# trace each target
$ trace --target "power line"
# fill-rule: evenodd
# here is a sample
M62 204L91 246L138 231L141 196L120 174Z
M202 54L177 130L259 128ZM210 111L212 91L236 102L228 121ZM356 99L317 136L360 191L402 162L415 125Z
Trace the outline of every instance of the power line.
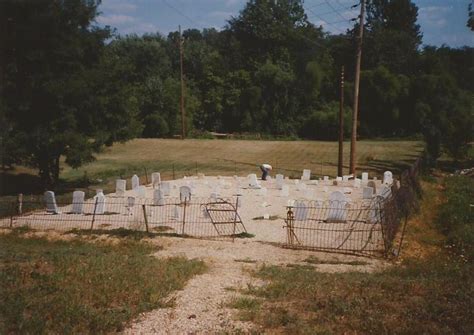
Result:
M190 22L196 25L201 28L205 28L203 26L193 19L189 17L189 16L185 14L174 6L170 4L167 0L163 0L163 1L166 5L172 9L180 15L187 19Z
M317 14L309 8L306 9L310 11L310 12L314 14L314 16L315 16L325 23L333 27L341 33L344 33L341 29L337 27L323 19L320 15Z
M326 4L332 9L333 9L334 12L343 19L349 20L346 18L329 3L328 0L325 0Z

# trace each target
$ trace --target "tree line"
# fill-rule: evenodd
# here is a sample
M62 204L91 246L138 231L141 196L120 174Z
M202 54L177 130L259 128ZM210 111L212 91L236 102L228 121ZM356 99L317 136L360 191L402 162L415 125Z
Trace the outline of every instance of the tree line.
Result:
M59 179L61 157L73 168L94 159L93 154L108 144L137 137L172 137L181 133L179 35L177 31L164 36L158 32L148 34L120 36L110 27L100 27L95 23L100 11L100 1L86 0L5 0L0 2L1 38L0 90L0 138L1 160L3 168L16 164L26 164L37 168L45 185L54 185ZM335 35L309 22L301 0L270 1L266 0L249 0L238 16L229 19L224 29L188 29L183 32L184 56L186 128L189 136L199 136L208 131L231 133L257 133L278 137L329 140L337 140L338 126L340 70L345 67L345 131L347 136L350 130L357 24L351 30ZM457 159L465 157L473 132L474 51L472 47L459 48L422 46L422 35L417 21L418 9L410 0L368 0L364 32L361 80L359 133L362 138L424 136L433 163L444 150ZM472 28L472 14L466 10L466 24Z

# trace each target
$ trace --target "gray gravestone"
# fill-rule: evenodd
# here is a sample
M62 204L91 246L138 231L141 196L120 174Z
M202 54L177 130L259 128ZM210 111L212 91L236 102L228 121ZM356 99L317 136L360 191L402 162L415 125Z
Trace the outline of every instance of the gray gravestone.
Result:
M369 187L373 188L373 193L376 194L376 185L375 181L370 181L367 183L367 187Z
M374 195L374 191L372 187L365 187L363 188L362 197L364 199L372 199L373 195Z
M284 176L281 174L277 174L275 177L276 188L280 190L282 189L284 182Z
M59 214L59 213L55 198L55 195L53 191L46 191L44 194L44 199L46 203L46 211L49 213Z
M311 170L307 169L304 169L303 172L303 176L302 174L301 180L305 181L309 181L311 177Z
M144 186L138 186L135 190L136 194L138 198L142 198L142 199L146 198L146 187Z
M153 197L155 206L159 206L164 205L164 198L163 191L160 189L156 189L158 190L154 190Z
M94 198L96 202L95 205L95 214L104 214L106 210L106 200L105 195L101 192L99 192Z
M157 189L158 188L160 183L161 183L161 176L159 172L155 172L151 174L152 180L152 184L153 188Z
M191 199L191 188L188 186L181 186L179 190L180 194L180 200L183 201L190 201Z
M295 212L295 219L298 220L302 221L307 219L308 212L308 208L303 201L296 201L295 204L294 208Z
M131 179L131 182L132 190L135 190L140 185L139 178L137 175L133 175Z
M170 194L171 187L170 182L163 182L160 184L160 188L163 192L164 197L165 196L169 196Z
M85 193L82 191L74 191L73 194L72 208L71 212L74 214L82 214L83 212L84 201L85 197Z
M348 200L342 192L336 191L330 194L329 199L329 209L327 219L327 221L336 221L340 222L345 221L346 217L346 207L348 203Z

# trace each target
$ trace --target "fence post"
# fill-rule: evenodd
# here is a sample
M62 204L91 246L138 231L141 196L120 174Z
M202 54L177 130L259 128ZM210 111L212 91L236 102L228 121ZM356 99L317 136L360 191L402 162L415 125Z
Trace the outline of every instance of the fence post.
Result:
M185 227L186 210L187 202L187 197L185 197L184 200L183 218L182 227L182 235L184 235Z
M150 184L149 183L147 171L146 165L144 168L145 174L146 185Z
M146 210L146 206L144 203L142 206L144 218L146 228L146 232L149 233L148 221L147 216Z
M293 234L292 227L294 217L293 212L291 207L288 207L287 218L287 240L289 245L292 246L293 246L293 237L292 232Z
M17 202L17 213L18 215L22 215L22 209L23 199L23 195L21 192L19 195L18 193Z
M405 217L404 224L402 230L401 238L400 239L398 251L396 257L398 258L401 252L402 246L403 241L406 229L408 218L408 213L405 213Z
M198 164L196 160L195 165L195 171L197 177L198 174Z
M175 177L175 166L173 162L172 166L173 178L173 180L177 179Z
M93 215L91 225L90 231L91 230L92 232L94 223L95 222L96 210L98 202L98 198L96 198L95 201Z
M236 241L235 240L236 228L236 224L237 218L238 212L237 214L239 203L239 198L237 195L236 200L235 207L234 220L233 227L232 242Z

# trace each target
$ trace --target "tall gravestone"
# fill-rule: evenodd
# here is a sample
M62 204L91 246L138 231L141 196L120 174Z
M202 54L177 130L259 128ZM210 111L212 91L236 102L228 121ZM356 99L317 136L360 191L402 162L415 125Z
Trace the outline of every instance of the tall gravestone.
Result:
M105 195L101 192L100 192L94 197L95 201L95 214L104 214L106 210L106 199Z
M126 187L126 180L121 179L117 179L119 180L116 180L116 195L119 196L123 196L125 195Z
M311 170L307 169L304 169L303 172L301 179L303 181L309 181L311 178Z
M346 207L348 203L348 200L342 192L336 191L331 193L329 197L329 208L328 212L327 221L331 222L332 221L338 222L342 222L346 220L347 212Z
M158 172L153 172L151 178L152 176L152 184L153 188L157 189L159 186L161 182L161 174Z
M155 189L157 190L154 190L153 197L154 205L156 206L160 206L164 205L164 197L163 190L159 189Z
M131 182L132 190L134 190L140 186L139 177L137 175L133 175L131 179Z
M84 201L85 197L85 193L82 191L74 191L73 194L72 208L71 212L74 214L82 214L83 212Z
M44 194L44 198L46 205L46 210L48 213L59 214L59 211L56 202L55 195L53 191L46 191Z

